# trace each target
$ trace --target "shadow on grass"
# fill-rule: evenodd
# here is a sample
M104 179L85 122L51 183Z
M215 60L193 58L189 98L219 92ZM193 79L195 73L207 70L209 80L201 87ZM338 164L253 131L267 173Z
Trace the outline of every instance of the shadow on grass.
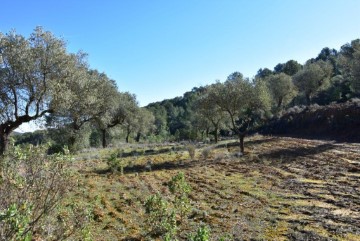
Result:
M289 158L313 156L314 155L322 153L335 148L336 147L332 144L323 144L312 147L305 147L289 148L271 151L259 155L260 158L271 158L269 159L276 158L285 157Z
M160 163L156 163L151 165L151 168L146 166L147 165L134 165L131 167L128 166L124 167L124 174L137 173L149 172L154 171L167 170L186 169L201 165L204 165L204 161L200 160L195 160L193 161L184 161L183 163L179 164L178 162L174 161L169 161ZM90 172L102 175L111 173L111 169L109 168L104 168L102 169L96 169ZM209 164L212 162L206 162Z
M245 136L245 138L244 143L245 147L249 145L257 145L274 141L276 141L276 139L275 137L271 137L257 140L249 140L247 141ZM236 141L234 142L223 144L216 145L215 149L216 148L222 148L235 147L239 147L239 141Z

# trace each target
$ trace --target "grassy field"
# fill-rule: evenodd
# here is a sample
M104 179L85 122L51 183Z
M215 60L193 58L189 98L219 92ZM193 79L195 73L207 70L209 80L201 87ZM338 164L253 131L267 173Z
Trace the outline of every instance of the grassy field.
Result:
M147 228L144 204L149 195L159 193L167 199L172 199L167 186L168 181L179 172L183 172L192 189L190 197L192 207L188 219L179 223L179 240L185 240L188 234L195 231L200 225L205 224L211 229L212 241L225 236L230 240L360 240L360 144L340 143L289 138L254 136L245 141L245 155L236 158L238 148L235 141L222 142L211 146L211 154L205 159L202 154L203 150L211 145L197 145L195 157L192 161L184 145L160 145L156 146L132 145L124 146L121 151L123 154L121 160L124 166L124 174L110 172L106 160L115 149L89 150L75 157L74 168L78 171L79 187L72 193L74 199L90 204L93 219L88 229L94 240L151 240L147 235Z

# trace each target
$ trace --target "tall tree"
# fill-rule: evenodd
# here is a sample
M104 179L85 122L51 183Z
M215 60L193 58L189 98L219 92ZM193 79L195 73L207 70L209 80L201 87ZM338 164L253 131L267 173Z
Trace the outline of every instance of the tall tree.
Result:
M208 120L211 124L213 128L214 137L215 139L215 143L219 142L218 141L218 137L220 129L222 123L225 118L225 114L216 103L216 99L213 98L213 94L210 92L215 91L216 91L216 87L219 83L214 85L208 86L206 87L206 91L204 91L202 95L200 95L194 105L195 112L199 114L202 117Z
M22 124L39 118L47 114L55 111L57 100L66 99L65 94L62 90L66 88L66 84L71 77L71 73L74 63L74 59L66 53L66 46L63 40L55 37L52 33L44 31L41 27L37 27L28 39L14 32L6 34L0 34L0 120L0 155L6 151L9 136L11 132ZM52 104L50 106L50 100L52 100Z
M62 127L69 136L67 142L71 151L76 151L75 144L78 140L78 133L82 130L84 125L97 118L103 114L111 101L115 96L111 95L117 95L117 91L115 82L109 79L106 75L95 70L88 70L87 66L78 67L73 79L76 80L69 83L67 90L68 94L68 100L63 102L61 106L59 106L58 111L52 115L49 119L52 123L48 124L58 123L57 128Z
M218 83L211 95L214 99L216 103L221 109L223 111L228 114L231 124L231 130L238 136L240 143L240 151L244 153L244 138L249 130L251 128L257 124L257 120L258 122L270 108L270 97L266 87L262 81L258 81L255 83L251 83L249 79L245 79L241 73L235 72L228 77L224 84Z
M95 119L94 122L100 130L102 134L102 145L104 148L107 146L107 142L106 138L107 130L118 125L123 124L126 120L131 118L132 114L136 112L137 108L137 103L135 95L131 94L127 92L121 93L113 89L108 92L110 93L106 94L109 98L106 108L103 110L102 114Z
M139 120L137 121L138 125L135 131L136 131L136 136L135 140L138 142L139 142L141 137L144 136L145 136L153 131L154 129L155 118L152 112L143 107L139 109L137 119Z
M262 69L263 68L260 68L257 73L256 76L256 78L265 78L273 74L273 73L270 69L266 68Z
M301 70L302 67L303 66L296 61L294 60L290 60L288 61L284 64L284 65L282 69L282 72L290 76L292 76L296 74L297 72Z

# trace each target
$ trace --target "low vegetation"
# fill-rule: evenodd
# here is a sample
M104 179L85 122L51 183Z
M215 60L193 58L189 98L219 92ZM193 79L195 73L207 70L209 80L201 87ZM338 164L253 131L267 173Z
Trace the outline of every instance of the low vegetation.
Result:
M61 215L74 223L65 227L77 227L75 221L82 217L81 225L68 237L88 237L94 240L149 240L153 239L170 240L340 240L358 240L360 232L357 222L360 216L359 209L359 191L357 183L360 173L360 144L350 144L289 138L253 136L246 141L245 155L237 157L238 143L233 141L222 142L212 147L212 154L205 159L201 154L202 150L210 147L206 145L197 150L194 160L189 158L185 144L183 151L172 152L171 148L163 147L168 152L146 155L146 148L142 155L121 157L125 164L123 176L120 172L112 172L108 165L108 160L114 155L115 149L108 149L96 158L91 152L87 152L88 159L83 154L67 163L74 172L72 180L77 179L77 188L72 188L58 206ZM151 171L145 167L150 159L152 163ZM86 207L87 213L80 213L81 208ZM22 205L10 206L14 210ZM45 235L37 230L36 235ZM71 207L71 212L63 213ZM71 231L61 231L70 235ZM24 222L25 218L19 221Z

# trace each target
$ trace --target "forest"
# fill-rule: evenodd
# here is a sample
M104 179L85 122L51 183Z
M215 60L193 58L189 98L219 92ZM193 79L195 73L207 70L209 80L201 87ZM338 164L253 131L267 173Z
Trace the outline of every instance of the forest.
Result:
M73 240L145 240L149 237L168 240L272 240L277 237L281 240L303 240L321 237L330 238L331 228L322 226L326 233L310 230L302 232L280 220L272 220L263 205L276 199L272 193L278 183L298 178L317 185L314 174L293 173L284 163L274 164L274 158L298 158L302 152L314 155L309 148L318 146L324 153L329 149L316 140L351 142L359 142L360 124L360 39L345 44L338 50L324 47L319 54L303 63L291 60L271 68L260 68L254 77L247 77L235 70L224 80L214 80L213 84L195 87L181 96L153 103L140 108L135 94L124 91L108 75L90 67L85 52L69 53L64 40L38 26L28 38L14 32L0 33L0 194L0 240L55 240L64 239ZM252 204L262 207L257 215L264 215L266 223L254 217L240 239L228 228L216 225L218 212L209 214L207 207L190 208L197 202L191 191L207 192L211 189L224 203L245 201L243 197L236 196L234 182L244 186L242 191ZM283 138L317 139L312 142L298 141L302 147L295 152L280 150L277 156L266 154L272 148L257 144L268 143L286 145ZM119 214L128 212L144 221L129 209L134 206L140 210L143 204L143 213L150 222L137 226ZM97 222L102 223L108 216L127 227L126 231L119 231L110 220L101 230L112 230L102 239L94 231ZM341 220L350 228L337 236L333 240L359 240L360 229L350 225L351 221ZM348 147L353 158L341 156L349 161L348 172L359 174L359 153ZM34 120L43 128L30 133L17 133L17 127ZM209 165L208 159L217 162L208 168L215 176L219 172L227 182L222 184L201 171L201 166ZM122 197L110 199L104 194L96 194L113 182L118 182L115 192ZM154 194L147 199L137 192L141 192L142 185L147 186L144 193ZM272 187L265 186L269 175L274 175ZM166 170L174 170L179 167L183 172L166 174ZM282 195L281 212L288 212ZM224 186L235 192L219 194ZM205 179L220 187L213 191ZM237 163L239 158L245 158L249 163ZM288 139L288 144L296 146L296 140ZM258 168L257 172L248 170L253 164ZM357 210L352 221L360 221ZM235 209L227 219L232 220L232 215L240 210ZM247 187L257 179L253 189ZM256 221L258 226L255 230L250 230ZM354 187L356 200L359 188ZM339 144L331 144L333 148L340 148ZM294 181L287 186L300 185ZM218 165L224 165L223 174ZM215 235L210 239L210 229ZM199 221L208 225L198 226ZM266 187L267 192L259 192ZM342 166L335 162L334 167ZM237 177L228 179L232 174Z

